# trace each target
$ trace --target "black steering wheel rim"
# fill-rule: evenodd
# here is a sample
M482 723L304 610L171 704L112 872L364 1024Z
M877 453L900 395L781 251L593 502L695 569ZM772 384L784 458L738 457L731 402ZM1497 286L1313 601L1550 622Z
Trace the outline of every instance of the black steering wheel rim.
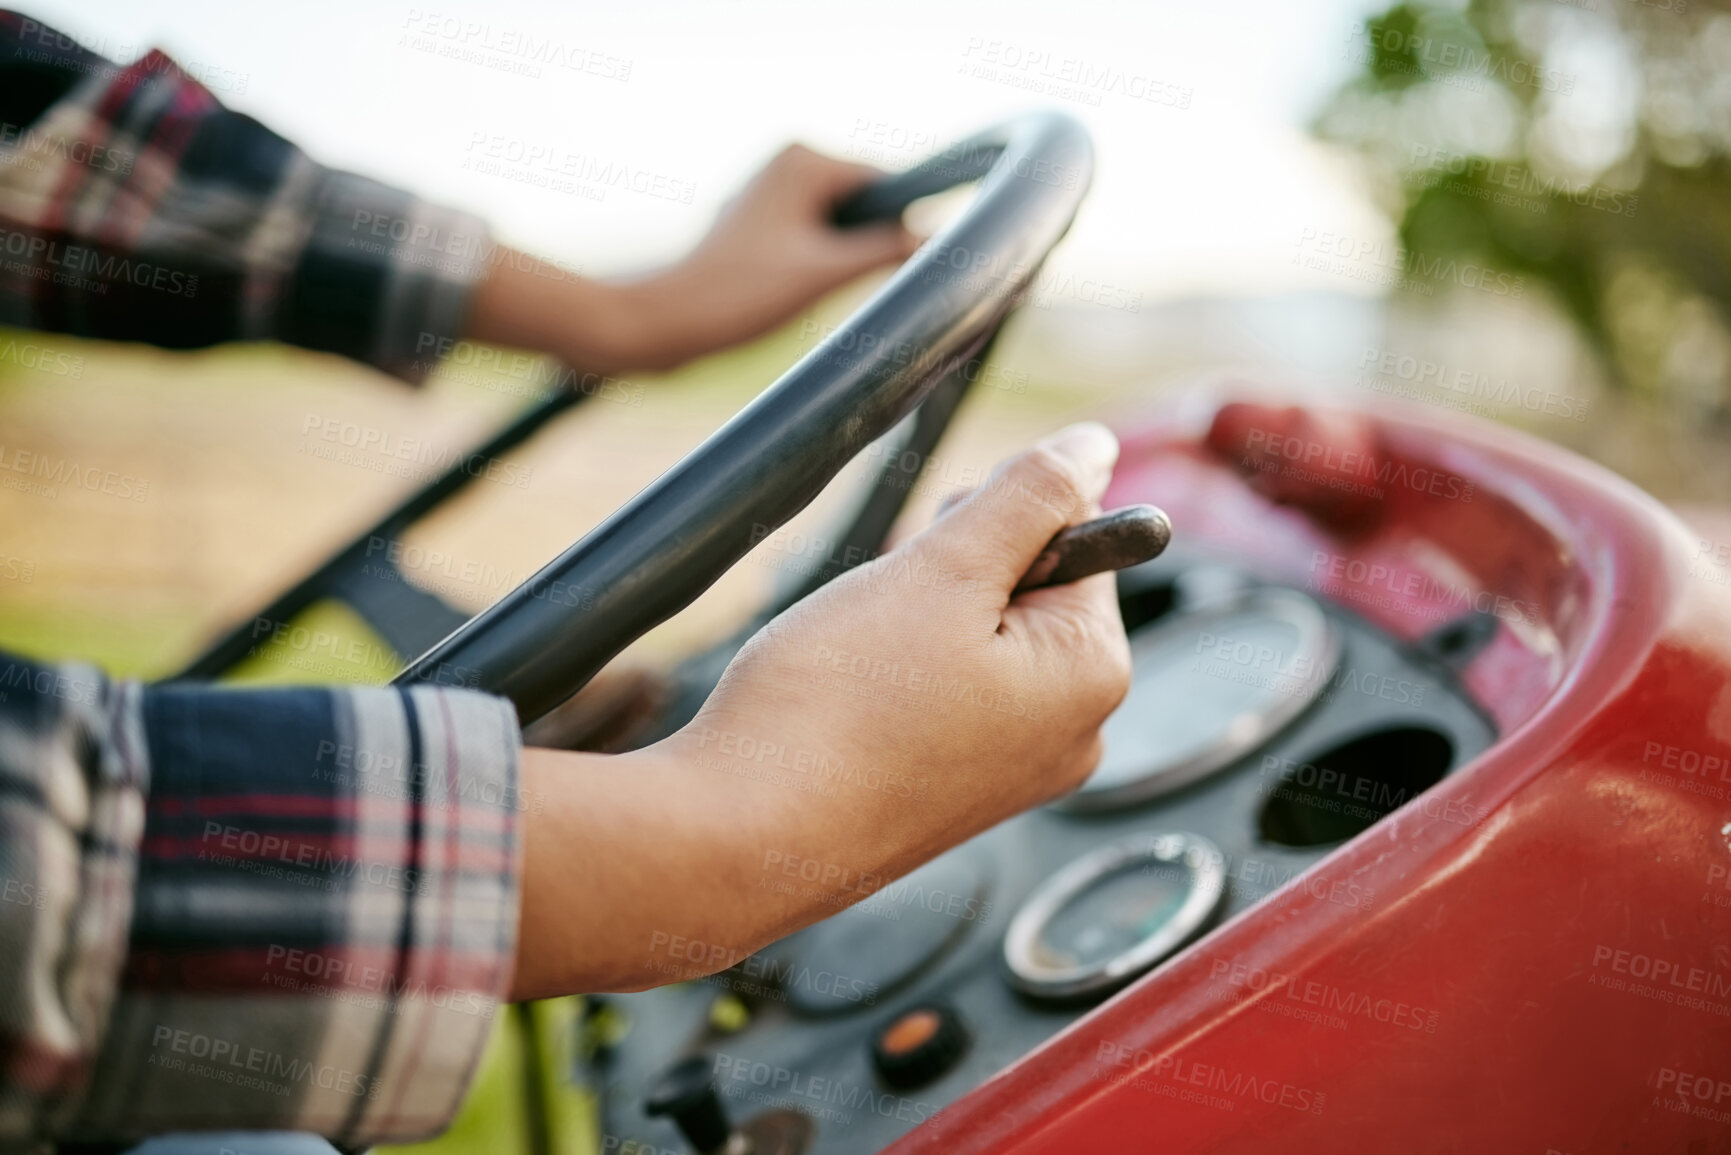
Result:
M685 607L749 551L766 526L777 529L805 507L856 454L911 412L943 378L986 343L1070 225L1092 175L1092 146L1081 124L1063 114L1038 112L981 133L913 168L875 183L838 206L835 217L842 224L894 216L914 200L979 177L981 187L969 208L919 249L861 308L709 438L540 571L409 664L396 683L470 686L510 698L525 726L569 697L633 640Z

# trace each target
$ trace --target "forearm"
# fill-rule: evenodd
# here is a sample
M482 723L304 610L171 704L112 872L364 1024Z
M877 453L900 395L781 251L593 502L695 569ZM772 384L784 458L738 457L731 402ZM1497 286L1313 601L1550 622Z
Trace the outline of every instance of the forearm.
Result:
M679 306L679 295L671 273L655 274L628 281L608 282L579 277L524 253L508 250L495 256L486 279L476 288L466 335L479 342L551 354L578 371L601 374L669 369L712 347Z
M749 766L706 751L688 734L644 750L613 756L526 749L522 765L525 796L534 803L525 814L525 849L516 968L510 994L513 999L582 992L633 990L697 977L723 969L792 931L864 898L915 865L918 858L882 830L897 799L861 799L856 792L801 791L744 776ZM819 864L783 882L787 864Z

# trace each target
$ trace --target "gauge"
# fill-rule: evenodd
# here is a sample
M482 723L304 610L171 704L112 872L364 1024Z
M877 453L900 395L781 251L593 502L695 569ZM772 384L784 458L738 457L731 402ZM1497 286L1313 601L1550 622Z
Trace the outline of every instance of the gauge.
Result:
M1217 911L1225 893L1224 857L1216 845L1195 834L1180 833L1139 834L1079 858L1052 875L1026 900L1013 919L1005 939L1004 956L1012 986L1027 994L1050 999L1066 999L1106 993L1144 972L1194 937Z
M1138 803L1174 791L1226 766L1267 741L1306 709L1326 687L1338 661L1340 640L1318 603L1294 590L1261 588L1235 592L1164 618L1131 636L1132 682L1124 701L1102 727L1104 750L1100 764L1083 786L1060 804L1067 810L1096 811Z
M816 1016L852 1013L877 1008L881 1000L901 988L962 938L975 923L989 916L988 879L974 855L961 851L941 856L850 907L787 938L771 950L781 956L782 963L766 962L761 973L780 982L786 1002L799 1012Z

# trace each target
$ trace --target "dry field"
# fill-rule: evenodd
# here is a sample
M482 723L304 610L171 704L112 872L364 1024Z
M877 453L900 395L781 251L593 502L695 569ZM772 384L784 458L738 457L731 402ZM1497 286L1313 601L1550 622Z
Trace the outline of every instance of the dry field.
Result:
M184 354L0 330L0 650L92 660L115 672L150 677L170 673L225 623L241 620L420 485L433 466L485 438L536 392L533 382L503 373L446 365L419 391L334 357L269 346L243 346ZM701 441L809 346L798 327L667 375L608 388L562 418L412 533L409 576L467 609L481 609L531 573ZM1022 393L980 389L953 428L944 450L951 460L985 463L1103 401L1101 390L1037 383ZM647 660L673 656L725 631L763 597L776 574L768 557L740 564L700 602L642 642ZM4 357L6 341L53 350L48 369ZM820 530L834 488L797 523ZM921 493L910 515L927 516L936 494ZM827 302L824 317L844 315L848 301Z

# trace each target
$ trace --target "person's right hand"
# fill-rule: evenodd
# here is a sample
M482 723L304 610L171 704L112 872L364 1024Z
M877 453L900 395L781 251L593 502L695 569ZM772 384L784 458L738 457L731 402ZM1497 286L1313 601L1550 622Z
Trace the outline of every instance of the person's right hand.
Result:
M741 650L697 717L671 738L631 754L593 760L572 796L556 799L553 821L529 830L523 933L517 985L519 995L571 990L630 989L723 968L793 930L824 917L997 822L1079 786L1100 757L1099 727L1127 690L1130 656L1110 573L1014 595L1010 592L1056 532L1095 515L1118 451L1104 426L1073 426L1002 465L986 483L916 537L833 581L776 619ZM541 771L534 763L551 753L529 750L530 790L538 778L551 794L571 786L569 771ZM813 862L816 873L792 888L765 864ZM673 963L658 953L676 942L712 944Z
M1056 532L1096 515L1118 451L1107 429L1092 423L1073 427L1003 464L988 482L902 546L840 577L781 616L741 651L699 715L676 739L692 754L715 755L723 734L775 744L820 766L824 760L886 780L885 788L856 790L847 811L851 832L865 846L876 847L877 868L897 873L1011 815L1078 787L1099 761L1099 726L1127 691L1129 656L1111 573L1011 597L1011 591ZM901 796L899 782L914 783L914 797Z

